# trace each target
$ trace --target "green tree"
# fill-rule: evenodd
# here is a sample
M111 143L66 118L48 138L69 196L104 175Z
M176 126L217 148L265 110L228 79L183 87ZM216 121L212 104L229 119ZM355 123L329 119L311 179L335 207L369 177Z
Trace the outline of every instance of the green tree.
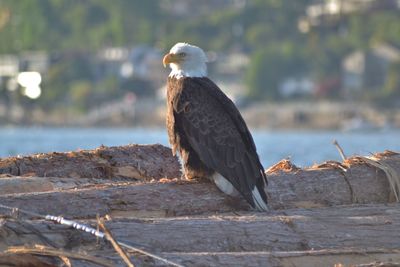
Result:
M400 75L399 77L400 71L400 62L395 62L390 65L388 73L387 73L385 85L383 91L383 96L388 100L393 99L391 100L395 99L399 102L400 92Z
M255 99L263 97L269 100L276 100L280 98L280 95L278 90L280 83L284 81L285 78L300 76L305 74L308 70L307 62L302 50L291 44L287 43L288 44L279 44L256 51L251 58L251 62L246 75L246 82L248 89L248 97Z
M117 0L113 1L103 0L70 1L50 0L23 0L19 1L11 0L0 0L0 47L0 53L11 53L23 50L48 50L52 51L80 49L95 49L110 45L132 45L136 43L150 43L156 40L161 17L158 1L154 0Z

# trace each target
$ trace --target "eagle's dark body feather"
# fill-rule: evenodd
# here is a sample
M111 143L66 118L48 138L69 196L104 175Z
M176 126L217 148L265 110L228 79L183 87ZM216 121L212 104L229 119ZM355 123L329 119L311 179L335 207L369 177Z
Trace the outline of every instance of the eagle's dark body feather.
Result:
M253 139L241 115L231 100L209 79L205 77L184 77L179 79L169 76L167 87L167 126L169 138L174 155L178 150L182 158L186 178L203 177L209 177L216 172L226 178L243 196L254 208L255 205L252 192L256 185L263 200L267 202L264 188L267 182L263 167L260 162Z

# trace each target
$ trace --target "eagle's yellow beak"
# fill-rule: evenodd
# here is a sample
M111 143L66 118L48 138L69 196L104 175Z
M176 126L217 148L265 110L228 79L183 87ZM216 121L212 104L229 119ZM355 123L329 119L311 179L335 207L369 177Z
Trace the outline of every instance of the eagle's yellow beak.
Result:
M163 65L165 68L168 64L173 63L178 63L182 61L182 57L178 54L169 53L167 54L163 57Z

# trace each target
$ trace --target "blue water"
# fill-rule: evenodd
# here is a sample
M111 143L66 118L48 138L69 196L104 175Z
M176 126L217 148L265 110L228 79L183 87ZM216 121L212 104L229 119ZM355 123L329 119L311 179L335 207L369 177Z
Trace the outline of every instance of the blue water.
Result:
M367 155L373 152L380 152L386 149L400 151L400 131L371 132L363 133L347 133L332 131L273 131L253 130L253 135L263 165L267 167L284 158L289 158L296 164L300 166L308 166L328 160L340 160L340 156L332 142L333 138L337 140L347 155ZM101 145L112 146L136 143L141 144L150 144L157 143L168 145L166 131L161 129L122 128L100 129L58 128L0 128L0 157L24 155L54 151L60 152L81 149L92 149Z

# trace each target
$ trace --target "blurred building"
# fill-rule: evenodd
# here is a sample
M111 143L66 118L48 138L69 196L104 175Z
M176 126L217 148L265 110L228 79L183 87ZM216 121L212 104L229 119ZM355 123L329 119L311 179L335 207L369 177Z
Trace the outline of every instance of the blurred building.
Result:
M124 47L107 47L97 52L96 58L96 76L99 78L110 75L118 77L122 76L121 73L122 66L126 63L130 63L129 60L129 49ZM131 71L133 73L133 66ZM127 74L130 75L131 73Z
M94 66L97 79L101 79L105 77L112 76L117 77L121 86L129 86L130 82L141 81L150 84L153 88L158 88L165 80L165 75L162 64L162 53L160 50L150 46L143 46L145 45L132 48L124 47L108 47L99 51L95 57L96 64Z
M0 77L4 78L7 77L11 77L16 76L19 70L19 60L17 56L13 55L0 55Z
M16 78L20 72L37 72L43 75L47 73L50 63L48 54L44 52L32 51L34 52L24 52L19 55L0 55L0 77L5 83L10 79ZM12 90L12 88L6 85L6 89Z
M367 13L379 10L396 10L400 9L400 0L321 0L307 7L305 16L300 18L298 24L299 31L308 32L311 27L326 26L334 26L340 22L341 17L350 14L357 12Z
M355 51L343 59L342 63L343 75L342 80L344 89L348 91L357 91L367 89L371 90L376 89L380 89L384 86L390 65L400 61L400 50L388 44L380 44L367 51L360 51L362 50Z
M316 85L314 83L310 78L306 77L289 77L291 78L286 78L279 86L279 91L281 96L285 98L300 96L308 96L314 94Z
M42 75L47 73L50 64L49 55L48 53L41 51L28 51L20 54L19 59L20 64L19 66L19 70L22 71L33 71L41 73Z
M228 53L217 53L213 51L208 51L207 54L209 62L208 66L210 75L211 75L221 89L227 94L229 98L237 104L240 105L246 94L244 80L244 75L248 66L250 62L249 55L243 52L239 51Z
M249 0L205 0L201 1L193 0L164 0L160 2L160 7L165 13L180 17L198 17L207 14L216 10L220 10L228 8L232 8L241 9L245 7L248 1Z

